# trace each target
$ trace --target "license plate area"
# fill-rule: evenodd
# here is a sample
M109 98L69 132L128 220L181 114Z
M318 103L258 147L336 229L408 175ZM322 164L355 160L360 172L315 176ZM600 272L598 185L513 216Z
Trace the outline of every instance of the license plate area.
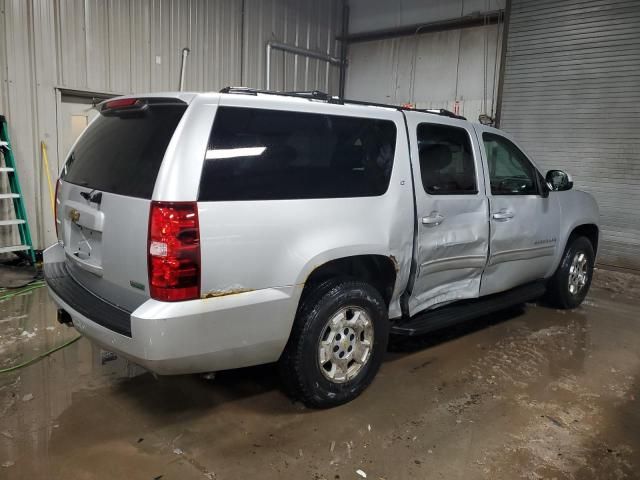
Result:
M66 255L81 267L98 275L102 275L102 230L104 223L104 213L89 206L70 201L65 204L64 227L64 246Z
M68 250L68 254L88 264L98 267L102 266L101 246L102 242L102 233L70 222Z

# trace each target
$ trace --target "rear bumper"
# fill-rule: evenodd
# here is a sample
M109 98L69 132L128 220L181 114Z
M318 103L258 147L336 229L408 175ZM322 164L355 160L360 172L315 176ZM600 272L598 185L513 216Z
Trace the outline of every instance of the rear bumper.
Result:
M71 304L78 313L92 318L94 322L108 329L125 336L131 337L131 312L104 300L91 293L76 282L67 269L65 261L59 262L44 263L44 277L50 290L59 298L64 299L67 304Z
M61 245L57 244L44 251L45 277L51 296L56 303L71 315L75 329L107 350L113 351L158 374L183 374L230 369L272 362L278 359L288 339L302 287L287 287L263 289L215 298L169 303L149 299L132 312L125 312L129 320L130 333L114 331L113 322L104 322L110 314L119 314L121 323L123 310L95 296L69 276L61 280L60 270L51 266L65 260Z

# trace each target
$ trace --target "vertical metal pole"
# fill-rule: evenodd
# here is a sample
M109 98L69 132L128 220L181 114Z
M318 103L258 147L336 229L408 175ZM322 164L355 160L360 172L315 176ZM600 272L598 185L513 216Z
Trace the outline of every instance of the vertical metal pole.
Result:
M184 85L185 74L186 66L186 61L188 56L190 52L189 48L184 47L182 50L181 66L180 73L179 91L183 91Z
M507 46L512 4L512 0L506 0L505 10L503 23L502 44L498 87L496 103L496 113L494 123L495 128L500 128L502 113L502 104L505 72L506 68Z
M346 61L348 44L346 38L348 34L349 11L348 2L347 0L343 0L342 19L342 28L341 35L342 39L340 43L340 55L339 78L339 99L344 100L345 95L346 73Z
M240 35L240 85L244 87L244 67L245 55L244 51L245 47L245 41L244 37L245 27L245 0L242 0L241 14Z
M270 42L267 42L265 56L266 54L266 70L265 89L270 91L271 64L271 52L272 48Z

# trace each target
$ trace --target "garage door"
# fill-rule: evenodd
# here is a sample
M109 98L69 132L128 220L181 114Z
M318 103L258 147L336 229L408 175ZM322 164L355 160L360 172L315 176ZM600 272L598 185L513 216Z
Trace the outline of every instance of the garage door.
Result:
M595 195L601 208L601 246L599 260L601 264L640 270L640 157L640 2L617 0L512 0L502 98L501 127L515 135L543 169L557 167L568 170L573 176L576 186Z

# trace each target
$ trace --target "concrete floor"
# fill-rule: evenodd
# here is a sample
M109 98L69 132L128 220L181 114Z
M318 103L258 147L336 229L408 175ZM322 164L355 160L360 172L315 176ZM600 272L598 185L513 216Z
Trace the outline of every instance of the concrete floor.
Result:
M240 478L359 479L358 469L370 479L438 478L447 479L607 479L640 478L640 283L636 277L598 272L596 284L583 307L568 313L531 305L442 332L423 340L396 344L373 384L356 402L328 411L312 411L289 401L281 392L272 366L222 373L212 383L196 377L154 378L148 374L130 378L133 373L120 358L101 365L100 352L83 339L40 362L14 373L0 374L0 479L235 479ZM20 362L76 336L74 330L56 324L54 308L44 288L0 302L0 368Z

